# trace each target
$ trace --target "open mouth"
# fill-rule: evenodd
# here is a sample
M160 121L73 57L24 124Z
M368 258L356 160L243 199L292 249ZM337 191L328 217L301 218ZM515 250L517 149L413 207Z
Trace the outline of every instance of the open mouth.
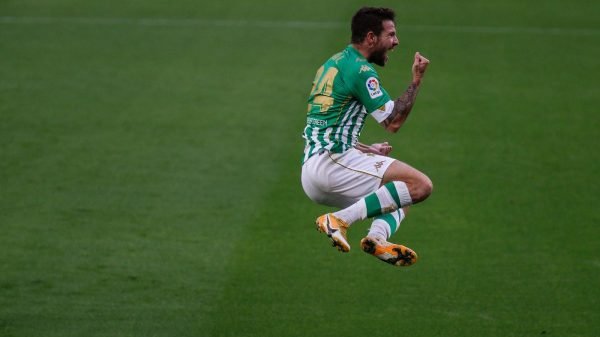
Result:
M388 49L384 55L386 63L389 58L389 55L388 54L394 51L395 47L392 47Z
M391 51L392 53L394 49L393 47L389 49L384 53L384 58L386 63L387 62L389 58L389 54Z

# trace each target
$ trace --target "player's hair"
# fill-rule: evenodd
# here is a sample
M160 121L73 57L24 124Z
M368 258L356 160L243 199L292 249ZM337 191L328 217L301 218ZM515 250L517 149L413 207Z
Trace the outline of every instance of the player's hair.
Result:
M383 29L383 21L389 20L394 21L395 19L395 13L392 9L380 7L381 8L373 7L362 7L353 16L351 24L351 30L352 34L351 39L351 43L359 43L363 41L370 30L376 35L379 35Z

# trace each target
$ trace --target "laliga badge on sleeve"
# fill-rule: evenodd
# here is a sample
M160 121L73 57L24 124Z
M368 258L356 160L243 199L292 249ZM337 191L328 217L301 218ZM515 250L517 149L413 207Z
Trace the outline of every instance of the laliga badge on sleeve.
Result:
M369 77L366 82L366 86L368 90L369 94L372 99L382 96L383 94L378 81L375 77Z

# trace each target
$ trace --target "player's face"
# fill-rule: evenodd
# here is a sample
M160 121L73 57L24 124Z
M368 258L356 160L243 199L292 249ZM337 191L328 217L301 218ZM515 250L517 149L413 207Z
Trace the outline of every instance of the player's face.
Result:
M377 37L377 41L368 61L376 64L380 66L384 66L388 60L388 52L394 49L399 43L396 35L396 31L394 21L388 20L383 22L383 29L381 33Z

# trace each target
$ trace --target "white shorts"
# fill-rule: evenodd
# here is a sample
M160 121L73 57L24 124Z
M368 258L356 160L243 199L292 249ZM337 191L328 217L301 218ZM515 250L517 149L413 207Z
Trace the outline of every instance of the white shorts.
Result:
M325 152L315 154L305 162L302 168L302 185L305 192L310 199L318 203L343 208L352 204L369 194L377 190L380 186L385 172L395 159L389 157L372 154L367 154L355 149L351 149L341 154Z

